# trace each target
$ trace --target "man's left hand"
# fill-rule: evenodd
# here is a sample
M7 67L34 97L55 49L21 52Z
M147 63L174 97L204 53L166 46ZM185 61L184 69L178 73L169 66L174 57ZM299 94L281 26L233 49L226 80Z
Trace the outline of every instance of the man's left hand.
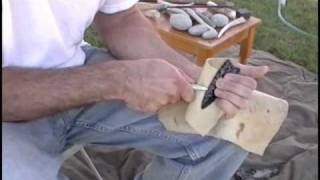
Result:
M217 101L217 105L225 112L227 117L231 117L235 115L240 109L245 109L248 105L249 99L254 91L257 87L257 83L256 79L262 78L268 71L268 66L254 66L238 64L238 66L240 69L240 74L232 74L230 73L224 76L224 78L219 79L216 83L217 88L215 90L215 94L218 98Z

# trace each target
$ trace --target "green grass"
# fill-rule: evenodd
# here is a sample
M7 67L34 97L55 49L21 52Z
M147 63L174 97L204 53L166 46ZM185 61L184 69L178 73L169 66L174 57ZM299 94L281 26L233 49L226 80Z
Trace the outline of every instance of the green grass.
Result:
M291 61L304 67L313 72L318 72L318 38L304 36L292 30L281 22L277 15L278 0L233 0L237 8L245 8L250 10L253 14L255 16L263 20L257 31L254 47L256 49L263 50L269 52L283 60ZM283 16L291 23L297 26L303 30L309 33L318 35L318 0L287 0L287 6L282 11ZM98 46L102 45L101 41L97 38L96 34L92 29L88 29L85 39L92 44Z
M102 41L101 40L98 36L97 32L93 30L93 28L91 27L87 29L85 35L85 41L89 42L90 44L95 46L98 47L102 47L103 45Z
M290 61L303 66L313 72L318 72L318 49L317 38L302 35L292 30L288 27L278 18L277 13L278 0L234 0L236 6L249 9L257 17L262 18L262 23L257 32L254 48L270 52L281 59ZM318 0L287 0L287 6L282 11L282 15L292 24L309 33L318 35Z

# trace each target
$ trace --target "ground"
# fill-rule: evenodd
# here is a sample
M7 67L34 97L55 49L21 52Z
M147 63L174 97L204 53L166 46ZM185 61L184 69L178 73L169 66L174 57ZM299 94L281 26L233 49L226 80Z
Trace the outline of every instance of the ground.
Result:
M303 66L312 71L317 73L318 55L318 39L313 37L308 37L295 32L282 23L282 21L278 18L277 13L278 0L258 1L260 0L233 0L238 7L246 8L252 11L254 15L262 19L263 22L258 30L254 48L267 51L284 60L288 60ZM292 24L309 33L318 35L318 0L287 0L287 6L282 11L282 15Z
M237 8L245 8L252 11L253 15L262 19L262 23L258 29L254 47L256 49L263 50L269 52L283 60L291 61L304 67L313 72L318 72L318 37L310 37L302 35L292 30L281 22L277 15L278 0L270 0L266 1L254 0L232 0L235 4ZM318 0L287 0L287 5L282 11L282 15L291 23L297 26L301 29L311 34L318 35ZM85 39L92 44L98 46L102 46L101 42L94 31L89 27Z

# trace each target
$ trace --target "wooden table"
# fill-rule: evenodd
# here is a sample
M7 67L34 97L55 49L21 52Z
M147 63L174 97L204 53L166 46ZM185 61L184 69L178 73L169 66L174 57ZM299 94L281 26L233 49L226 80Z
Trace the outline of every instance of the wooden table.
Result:
M175 30L170 26L167 16L161 15L161 17L156 19L151 20L152 24L154 25L161 35L164 40L172 47L186 52L196 56L198 65L203 65L206 59L214 56L233 45L240 43L241 46L240 51L240 63L246 64L251 53L256 30L257 25L261 23L260 19L254 17L250 17L250 18L246 23L236 26L229 30L223 35L219 39L211 40L205 40L198 37L191 36L187 32L183 32Z

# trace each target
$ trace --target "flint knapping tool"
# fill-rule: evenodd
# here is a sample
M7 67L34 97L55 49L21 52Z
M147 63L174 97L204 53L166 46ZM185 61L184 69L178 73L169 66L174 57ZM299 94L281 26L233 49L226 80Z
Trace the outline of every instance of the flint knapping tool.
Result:
M192 88L197 91L205 91L209 89L207 87L196 84L192 84Z

